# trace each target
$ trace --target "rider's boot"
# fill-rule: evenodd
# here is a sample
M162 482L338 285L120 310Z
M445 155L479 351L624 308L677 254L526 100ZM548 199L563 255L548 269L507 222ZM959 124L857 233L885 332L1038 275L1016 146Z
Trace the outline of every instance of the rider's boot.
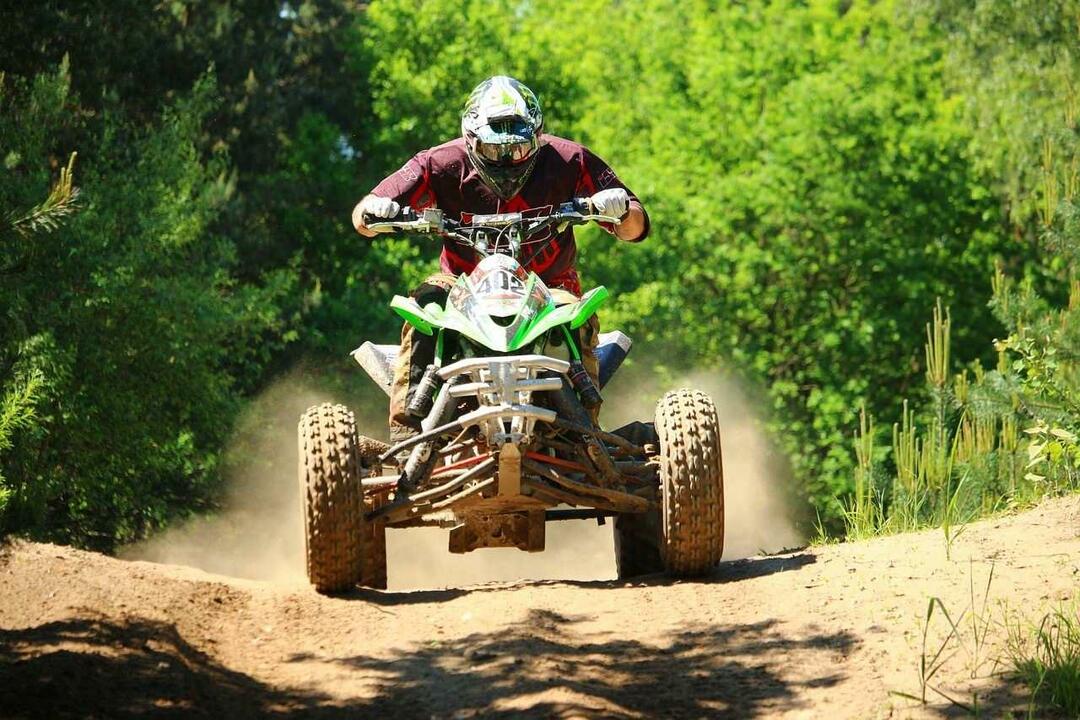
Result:
M599 379L599 361L596 354L599 332L599 322L597 316L593 315L589 320L579 331L579 339L581 350L581 361L584 368L597 392L596 402L586 407L594 426L599 428L599 415L603 400L599 390L600 386Z
M434 337L418 332L407 322L402 328L401 341L390 396L390 428L391 442L395 444L414 436L420 431L420 415L425 415L423 398L416 396L417 389L423 382L427 370L433 364L436 344ZM448 291L455 278L444 274L436 274L429 277L413 291L412 296L422 306L432 302L439 304L445 303Z
M391 445L396 445L417 435L421 429L420 419L408 411L409 402L415 388L412 379L416 357L414 341L420 334L414 332L412 326L406 325L403 330L401 347L390 394L389 423L390 441ZM409 451L405 450L404 454L406 458Z

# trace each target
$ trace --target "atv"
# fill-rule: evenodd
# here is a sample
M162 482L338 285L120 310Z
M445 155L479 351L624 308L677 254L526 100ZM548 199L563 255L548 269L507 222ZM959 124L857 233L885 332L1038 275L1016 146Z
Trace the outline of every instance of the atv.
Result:
M334 593L358 586L386 589L386 529L436 525L449 529L449 551L462 554L479 548L510 547L533 553L544 550L546 522L574 519L614 520L615 550L619 578L665 571L676 576L701 575L720 562L724 538L723 478L718 414L710 397L690 388L669 392L658 402L653 423L636 422L609 432L602 429L589 412L629 351L631 339L616 331L598 337L599 389L583 369L579 333L609 293L600 285L573 302L558 305L539 276L524 269L565 226L619 220L594 214L587 200L576 199L546 212L467 216L459 222L432 208L417 213L406 208L393 220L368 224L372 230L437 234L471 248L480 260L472 273L459 275L444 306L396 295L390 306L420 333L435 336L435 356L409 404L423 416L420 433L394 445L358 435L352 413L345 406L327 403L310 408L299 421L299 476L303 503L307 575L318 592ZM351 355L388 395L399 347L366 342Z

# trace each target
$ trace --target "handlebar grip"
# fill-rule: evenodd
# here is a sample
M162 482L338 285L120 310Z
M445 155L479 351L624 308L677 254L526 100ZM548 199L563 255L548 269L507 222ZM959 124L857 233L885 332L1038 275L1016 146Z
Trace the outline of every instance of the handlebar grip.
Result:
M618 218L600 215L591 201L591 197L573 198L569 203L572 207L574 212L578 213L586 219L590 221L609 223L616 225L620 224L622 219Z
M396 216L386 218L376 216L366 212L362 214L362 221L365 227L370 227L372 224L394 222L414 222L418 220L420 215L408 207L404 207Z
M399 224L410 223L418 220L420 216L408 207L403 207L398 214L393 217L387 218L379 217L370 213L363 213L361 219L364 226L370 230L380 234L399 235L403 234L406 229L397 225Z
M584 215L588 215L592 213L592 205L589 197L580 197L572 199L574 210Z

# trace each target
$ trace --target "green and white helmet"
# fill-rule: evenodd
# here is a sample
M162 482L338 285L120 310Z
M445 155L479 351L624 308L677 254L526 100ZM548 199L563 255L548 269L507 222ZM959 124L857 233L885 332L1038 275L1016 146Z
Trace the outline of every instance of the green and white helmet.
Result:
M465 104L462 116L462 133L471 163L482 179L495 193L505 200L517 194L525 184L535 164L538 153L543 122L542 112L536 96L529 88L512 78L505 76L494 76L484 81L473 90Z

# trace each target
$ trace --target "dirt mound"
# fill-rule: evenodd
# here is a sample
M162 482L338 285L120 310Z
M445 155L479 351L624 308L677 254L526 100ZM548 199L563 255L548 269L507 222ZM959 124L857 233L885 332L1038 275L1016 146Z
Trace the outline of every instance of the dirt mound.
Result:
M50 545L15 543L0 551L0 717L268 716L355 717L591 716L620 717L936 717L958 709L929 689L926 707L889 693L920 694L919 663L928 598L939 597L955 618L974 602L989 615L999 603L1034 613L1076 593L1080 576L1080 499L1051 501L1028 513L973 524L955 541L948 561L942 532L927 532L725 563L703 581L536 581L481 585L458 589L382 593L369 590L334 599L318 596L304 585L236 580L178 567L120 560ZM931 683L958 701L969 702L975 692L986 716L998 717L1019 703L1005 679L985 668L1000 640L992 630L986 642L968 647L961 636L951 660ZM930 641L945 633L931 621Z

